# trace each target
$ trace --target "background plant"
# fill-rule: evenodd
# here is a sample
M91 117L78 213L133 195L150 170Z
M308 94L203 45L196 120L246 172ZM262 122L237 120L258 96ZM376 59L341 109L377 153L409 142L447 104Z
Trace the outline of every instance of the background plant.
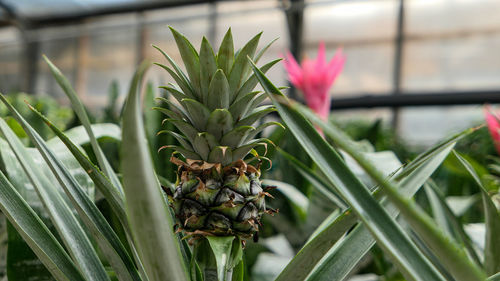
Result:
M408 280L484 280L498 272L498 251L494 251L498 241L497 211L491 198L491 192L499 188L487 185L478 167L466 156L452 152L456 142L475 130L469 130L448 139L422 153L402 167L398 164L387 166L387 153L378 153L364 143L356 143L334 125L323 122L315 115L298 104L288 100L254 67L255 73L272 99L294 140L286 142L295 157L300 146L316 164L317 171L281 150L273 153L287 160L310 185L309 189L314 190L330 201L331 213L309 238L302 243L299 236L293 244L299 250L289 263L289 253L277 249L285 242L275 237L261 241L261 247L254 245L254 267L242 270L242 275L233 276L233 280L260 279L265 276L261 260L274 260L287 267L279 273L278 280L344 280L361 263L364 256L376 244L395 268L378 271L389 279L401 278L398 272ZM201 280L197 271L187 273L184 268L192 268L191 249L173 232L167 206L156 178L150 145L145 142L147 129L142 108L138 102L140 81L146 66L141 66L132 82L123 116L122 148L129 154L122 154L123 185L99 147L99 126L91 125L84 109L69 85L53 65L49 64L57 79L68 95L83 127L78 128L82 134L66 135L47 119L37 114L59 138L47 142L11 107L10 112L23 127L37 149L27 148L4 122L0 122L0 128L7 145L1 148L6 174L0 177L0 206L20 235L43 263L55 280L146 280L166 280L176 274L173 280ZM485 221L485 248L478 247L463 228L457 209L443 194L439 177L430 182L430 176L444 163L476 184L470 187L482 199L478 221ZM282 217L295 218L289 225L302 224L308 215L304 200L309 193L281 185L278 192L283 194L282 202L289 206L290 214L283 208ZM92 200L93 187L101 194L113 217L109 217ZM409 198L419 190L424 190L430 208L420 208ZM37 208L26 196L25 186L33 185L40 211L47 214L34 215ZM89 142L95 156L95 162L91 161L77 145ZM161 237L143 237L134 234L147 228L153 233L162 233ZM322 128L325 135L335 146L331 146L317 132L308 119ZM278 234L282 228L271 222L269 235ZM137 186L144 187L143 194L126 195ZM12 269L12 281L26 276L14 276L21 271ZM398 222L394 219L399 212L402 216ZM147 225L136 224L141 218ZM447 232L437 231L436 224ZM293 196L295 190L303 196ZM276 138L284 132L276 131ZM139 159L143 165L135 165ZM77 254L76 247L83 250ZM266 263L277 268L275 263Z

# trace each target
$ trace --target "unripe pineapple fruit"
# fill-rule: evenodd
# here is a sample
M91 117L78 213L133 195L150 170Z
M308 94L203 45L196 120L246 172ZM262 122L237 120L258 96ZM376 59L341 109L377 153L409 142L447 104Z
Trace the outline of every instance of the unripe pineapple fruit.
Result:
M170 159L178 166L177 180L175 190L166 190L181 229L192 235L237 236L243 238L249 238L258 231L262 214L272 211L266 208L265 197L270 195L261 187L260 176L260 157L253 148L266 145L267 140L262 138L254 139L265 128L272 125L281 125L275 122L270 122L254 127L255 123L274 110L273 106L260 105L266 97L265 93L253 91L258 82L256 78L251 72L249 58L257 62L270 44L256 52L260 34L251 39L240 51L234 52L231 30L227 32L216 55L207 39L203 38L199 53L184 36L171 28L174 37L185 67L187 76L169 56L158 48L168 61L171 67L160 64L172 77L176 83L163 87L176 101L162 99L169 108L156 108L168 116L165 122L171 122L181 134L169 131L161 131L173 135L178 141L180 146L165 145L178 153ZM280 60L274 60L262 66L261 70L265 72Z

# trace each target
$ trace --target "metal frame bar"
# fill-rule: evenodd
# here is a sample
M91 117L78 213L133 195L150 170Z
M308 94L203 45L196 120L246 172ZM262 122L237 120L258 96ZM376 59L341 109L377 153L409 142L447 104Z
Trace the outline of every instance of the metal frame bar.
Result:
M403 51L405 39L404 32L405 13L404 4L404 0L399 0L398 11L396 21L396 35L394 41L394 54L393 77L393 95L396 96L401 95L402 65L403 67ZM392 114L392 126L397 130L398 128L400 112L399 113L399 108L394 108Z
M495 103L500 104L500 90L481 90L477 91L471 90L469 91L462 91L458 92L454 91L418 92L404 92L406 94L394 95L394 93L388 94L368 94L357 97L339 97L333 98L331 108L337 110L359 109L366 108L377 108L384 107L393 108L408 107L431 106L471 105L475 105L487 103Z

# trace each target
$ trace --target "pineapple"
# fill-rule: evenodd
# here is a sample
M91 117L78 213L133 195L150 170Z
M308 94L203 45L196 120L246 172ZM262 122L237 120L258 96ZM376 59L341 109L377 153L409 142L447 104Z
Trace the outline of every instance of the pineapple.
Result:
M170 160L178 166L177 181L174 190L165 189L181 229L193 237L214 236L235 236L241 238L251 238L259 229L261 217L264 213L273 213L272 209L266 209L265 197L270 195L263 188L259 179L261 158L253 148L266 145L267 139L254 139L264 128L281 123L269 122L256 127L251 126L269 113L275 110L273 106L260 106L266 97L265 93L253 90L258 82L251 72L248 56L257 62L272 42L257 52L256 51L261 34L256 35L240 51L234 52L232 34L229 28L216 55L207 39L203 38L199 53L185 37L174 29L170 28L180 52L187 74L164 52L156 47L167 59L171 67L157 64L168 72L177 83L162 87L178 102L161 98L169 107L156 108L168 116L166 121L172 123L181 133L161 131L173 135L181 146L166 145L175 151ZM261 67L262 72L266 71L280 60L274 60Z

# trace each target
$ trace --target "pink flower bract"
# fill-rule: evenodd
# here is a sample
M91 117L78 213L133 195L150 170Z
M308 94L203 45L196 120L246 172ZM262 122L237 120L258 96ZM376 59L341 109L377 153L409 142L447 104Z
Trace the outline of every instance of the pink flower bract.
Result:
M498 154L500 155L500 125L498 117L498 115L493 114L490 107L487 104L484 108L484 112L485 118L490 134L491 135L496 149Z
M340 73L344 65L345 59L341 48L337 49L332 59L327 64L325 56L325 47L324 43L320 43L318 50L318 54L315 60L304 58L300 66L291 53L287 52L286 58L284 61L284 65L291 83L303 92L307 105L320 116L323 120L327 120L330 109L330 102L329 91L336 78Z

